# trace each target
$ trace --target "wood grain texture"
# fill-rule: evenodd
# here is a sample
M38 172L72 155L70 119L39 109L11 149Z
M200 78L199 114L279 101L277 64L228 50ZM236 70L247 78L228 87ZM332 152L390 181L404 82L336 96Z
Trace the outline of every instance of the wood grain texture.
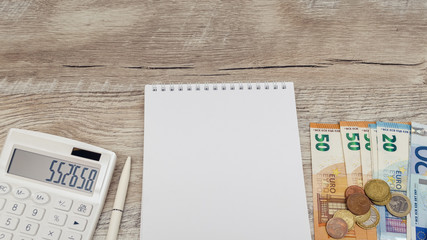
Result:
M421 0L390 0L344 1L339 0L257 1L184 0L180 1L92 0L86 1L0 0L0 141L2 145L9 128L14 127L40 131L84 141L117 152L118 162L105 206L94 239L104 239L106 233L119 176L127 155L133 156L132 177L119 239L137 239L139 235L141 205L144 89L144 84L237 82L294 81L309 209L312 213L311 168L308 122L336 122L340 120L378 120L427 122L426 106L427 102L427 4Z

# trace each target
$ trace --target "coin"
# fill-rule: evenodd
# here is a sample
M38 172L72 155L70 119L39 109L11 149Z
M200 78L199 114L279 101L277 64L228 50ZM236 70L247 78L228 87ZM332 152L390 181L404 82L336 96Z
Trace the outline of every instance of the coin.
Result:
M368 211L367 213L363 215L359 215L355 216L355 220L356 222L360 222L362 223L366 221L370 218L371 214L371 211Z
M403 217L407 215L408 215L411 210L411 203L408 197L401 193L393 192L391 198L389 202L386 206L387 210L393 215L397 217Z
M341 218L337 218L339 217L335 218L331 218L327 223L326 226L326 230L327 232L332 238L339 239L343 238L347 233L348 231L348 227L346 221Z
M374 201L380 202L385 200L390 192L390 188L388 184L384 181L379 179L370 179L365 185L364 189L367 196Z
M352 229L354 225L354 216L350 211L346 210L339 210L334 214L334 218L341 218L346 222L348 226L348 230Z
M360 193L365 194L364 190L360 186L354 185L350 186L345 190L345 196L347 199L349 195L356 193Z
M372 203L366 195L359 193L354 193L348 197L346 202L347 206L347 207L353 214L358 215L363 215L367 213L370 209Z
M380 220L380 216L378 210L373 206L371 206L370 213L371 214L369 219L367 221L363 222L356 222L357 225L364 229L368 229L375 228L378 224Z
M389 203L390 200L392 196L391 192L390 192L385 200L381 201L371 201L376 205L378 205L383 206Z

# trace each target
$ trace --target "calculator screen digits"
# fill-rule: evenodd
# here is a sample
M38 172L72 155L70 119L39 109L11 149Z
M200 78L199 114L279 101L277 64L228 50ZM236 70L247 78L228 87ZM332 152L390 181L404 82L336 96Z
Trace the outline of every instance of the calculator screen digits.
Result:
M52 184L63 187L88 193L92 193L95 187L99 171L99 168L92 167L73 162L63 160L19 149L15 149L7 171L8 173Z

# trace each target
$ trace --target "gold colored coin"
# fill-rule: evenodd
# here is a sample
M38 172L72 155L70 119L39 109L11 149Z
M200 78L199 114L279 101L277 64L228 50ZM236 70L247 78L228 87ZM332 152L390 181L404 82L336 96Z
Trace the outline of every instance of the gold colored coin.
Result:
M373 206L372 205L370 210L371 214L368 220L364 222L356 222L357 225L364 229L370 229L375 228L378 224L380 220L380 216L378 210Z
M359 215L355 216L355 221L361 223L365 222L366 221L370 218L371 214L371 211L368 211L367 213L363 215Z
M388 204L391 199L392 195L391 192L390 192L385 200L381 201L371 201L376 205L384 206Z
M388 195L390 192L390 188L388 184L384 181L379 179L372 179L366 183L364 189L366 194L371 200L379 202L386 200Z
M346 210L339 210L334 214L334 218L341 218L347 223L348 229L349 230L351 230L353 228L354 224L354 216L350 211Z
M411 203L409 198L403 194L401 193L393 192L391 198L389 202L386 206L387 210L393 215L397 217L403 217L407 215L408 215L411 210Z

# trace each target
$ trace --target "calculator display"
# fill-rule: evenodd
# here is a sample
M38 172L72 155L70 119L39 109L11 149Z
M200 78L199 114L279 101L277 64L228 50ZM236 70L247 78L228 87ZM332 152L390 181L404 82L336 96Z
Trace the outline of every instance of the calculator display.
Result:
M19 149L15 149L7 171L8 173L48 183L67 188L85 192L88 193L92 193L95 187L99 171L99 168L90 167L77 163L63 160L23 150Z

